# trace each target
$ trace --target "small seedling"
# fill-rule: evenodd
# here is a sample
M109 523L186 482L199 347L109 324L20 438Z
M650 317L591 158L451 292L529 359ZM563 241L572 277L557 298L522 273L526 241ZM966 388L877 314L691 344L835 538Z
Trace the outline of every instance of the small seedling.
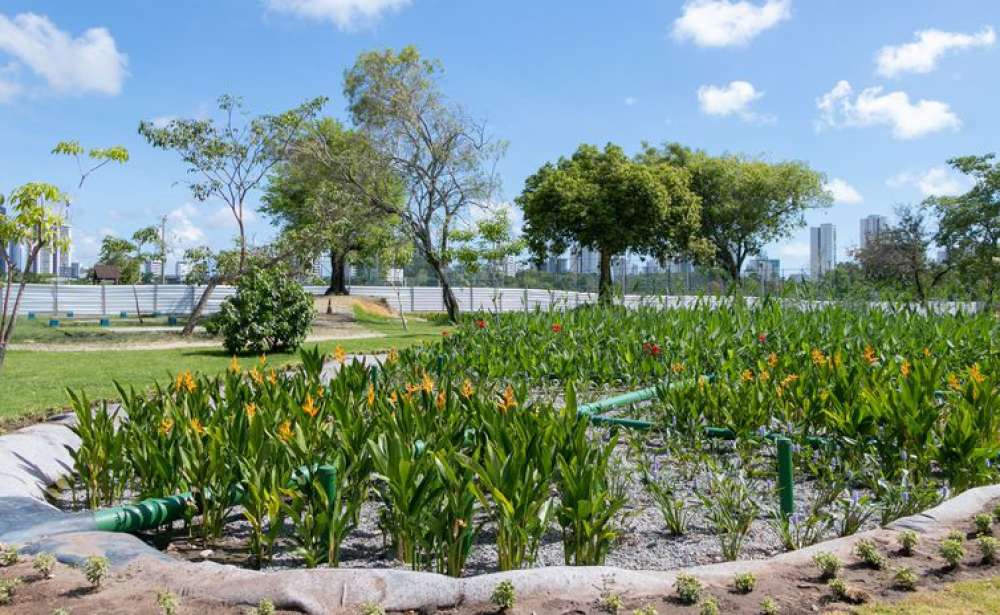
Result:
M54 609L51 614L52 615L70 615L70 613L66 608L60 607L55 609Z
M964 548L961 542L950 538L943 541L940 545L939 552L948 564L949 568L957 568L960 564L966 553Z
M897 535L897 538L902 550L902 553L907 556L912 555L914 549L917 545L919 541L919 538L916 532L912 530L904 530Z
M91 556L86 559L84 563L83 570L85 576L88 582L96 589L100 588L106 579L109 571L109 562L107 558L102 556Z
M847 601L848 593L848 587L845 581L840 578L833 578L828 583L828 587L836 600Z
M997 539L992 536L981 536L978 540L978 544L982 557L982 562L985 564L992 564L995 562L999 543Z
M624 602L620 594L612 590L614 582L612 577L605 577L603 580L601 593L598 602L598 609L603 612L615 615L624 607Z
M503 611L509 610L514 607L516 600L516 593L514 585L511 581L502 581L495 586L490 598L491 602L497 606Z
M40 574L43 578L47 579L51 578L56 561L55 557L51 554L43 552L34 556L32 565L34 570Z
M674 585L674 588L678 599L681 603L691 605L696 604L701 597L703 589L701 582L693 576L683 573L677 575Z
M991 528L992 522L992 516L986 513L976 514L974 521L977 535L988 535L992 534Z
M176 596L167 590L157 591L157 604L163 615L177 615L178 603Z
M373 602L367 602L362 604L359 611L360 615L387 615L385 610L380 604Z
M966 539L966 534L959 530L951 530L947 535L947 539L956 541L960 543Z
M21 585L22 581L18 576L13 578L0 580L0 605L4 605L9 604L12 600L17 588Z
M886 557L879 551L875 542L869 539L860 539L855 546L855 554L869 566L876 569L881 569L885 567L886 563Z
M719 615L720 611L717 603L715 599L711 597L707 597L699 604L699 615Z
M760 606L762 615L779 615L780 611L779 607L775 600L769 597L765 597L762 601Z
M828 579L836 577L842 566L841 560L835 555L829 552L824 552L815 553L813 557L814 564L819 568L822 580Z
M18 549L12 545L3 546L5 545L0 545L0 566L4 567L13 565L18 562L19 558Z
M757 581L756 577L750 572L745 572L735 574L734 582L735 588L738 593L745 594L751 593L755 588Z
M912 591L915 589L918 578L916 573L910 567L901 567L895 570L893 579L895 587L905 591Z
M658 612L654 605L650 604L647 604L643 606L634 610L632 615L658 615Z
M262 598L259 602L257 607L250 610L250 615L274 615L276 611L274 603L270 600L266 598Z

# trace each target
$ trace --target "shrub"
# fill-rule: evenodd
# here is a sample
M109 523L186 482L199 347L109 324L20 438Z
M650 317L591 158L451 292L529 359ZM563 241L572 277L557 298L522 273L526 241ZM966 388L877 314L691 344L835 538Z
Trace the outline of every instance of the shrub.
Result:
M829 579L835 577L838 573L842 566L841 560L835 555L829 552L818 552L812 557L815 564L820 570L821 579Z
M380 604L372 602L367 602L362 604L360 608L360 615L385 615L386 611Z
M703 589L701 582L693 576L683 573L677 575L674 585L674 588L678 599L681 603L691 605L697 603L701 597Z
M507 610L514 607L516 600L516 594L514 586L511 581L502 581L495 586L490 598L491 602L496 605L502 610Z
M43 578L47 579L51 578L56 561L55 557L51 554L43 552L36 555L33 559L33 569L39 573Z
M600 611L612 614L617 614L624 606L624 602L619 593L608 590L602 592L600 597L598 606Z
M991 534L992 516L986 513L976 514L974 521L975 521L976 531L977 535L984 535Z
M14 565L19 559L18 549L12 545L5 546L0 543L0 567L4 567Z
M897 538L903 553L908 556L912 554L919 541L917 533L912 530L904 530L897 535Z
M757 580L753 573L749 572L735 574L734 582L735 588L738 593L744 594L751 593L756 586Z
M720 611L716 600L711 597L707 597L699 604L699 615L719 615Z
M775 600L769 597L765 597L762 601L760 606L762 615L779 615L780 611L779 607Z
M178 603L176 596L167 590L157 591L157 604L163 615L177 615Z
M966 538L966 534L960 530L951 530L947 535L947 539L956 541L960 543L964 542Z
M653 604L646 604L641 607L634 610L632 615L658 615L658 611Z
M84 563L83 570L85 576L88 582L95 588L100 588L106 579L109 571L109 562L107 558L102 556L91 556L86 559Z
M991 536L981 536L978 540L978 544L982 557L982 562L986 564L993 564L995 560L998 546L998 540Z
M876 544L871 539L860 539L855 546L855 552L857 556L869 566L876 569L881 569L885 567L886 563L886 558L879 550Z
M846 601L848 596L848 587L845 581L839 578L833 578L828 582L828 586L835 598L838 600Z
M220 311L206 326L210 333L222 335L224 348L231 354L254 353L267 353L296 349L304 341L313 317L314 310L312 297L297 283L292 280L284 272L274 269L253 269L242 275L237 284L236 294L223 301Z
M944 558L950 568L955 568L959 566L966 553L964 548L961 542L952 538L944 540L940 545L939 550L940 555Z
M905 591L912 591L915 589L918 578L916 573L910 567L901 567L895 570L893 579L895 587Z
M274 615L276 611L275 604L270 600L266 598L260 600L257 607L250 610L250 615Z
M17 577L9 579L4 579L0 580L0 605L4 605L9 604L12 600L16 590L22 583L21 579Z

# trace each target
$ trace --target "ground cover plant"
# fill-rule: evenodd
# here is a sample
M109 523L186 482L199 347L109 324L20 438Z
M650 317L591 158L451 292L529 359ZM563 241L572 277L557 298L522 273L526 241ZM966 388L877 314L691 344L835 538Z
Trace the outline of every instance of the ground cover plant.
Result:
M603 308L470 317L436 343L388 354L377 368L346 361L346 352L303 351L301 365L287 372L263 360L251 366L235 359L225 375L209 376L184 371L151 392L121 389L122 407L130 419L117 430L80 395L75 399L82 445L75 457L82 499L93 508L123 499L189 492L192 505L184 530L206 545L221 538L230 515L239 514L248 522L253 565L268 565L279 538L293 541L304 565L338 565L344 540L358 529L364 507L376 507L379 529L395 559L415 568L462 575L475 545L489 544L501 570L535 565L544 536L558 531L566 564L599 565L622 539L634 507L626 482L639 480L663 516L663 534L684 534L692 508L708 526L722 559L741 558L751 528L769 518L787 550L853 532L929 507L951 493L996 480L994 461L998 453L996 323L992 315L952 316L831 308L800 310L771 305L662 311ZM601 388L661 383L656 398L628 414L653 423L648 433L596 427L576 413L578 390L597 397ZM790 516L777 509L773 436L777 433L794 441L794 470L809 494ZM319 377L324 359L342 363L340 373L327 383ZM329 489L320 476L322 467L336 468L335 488ZM860 554L874 567L881 553Z

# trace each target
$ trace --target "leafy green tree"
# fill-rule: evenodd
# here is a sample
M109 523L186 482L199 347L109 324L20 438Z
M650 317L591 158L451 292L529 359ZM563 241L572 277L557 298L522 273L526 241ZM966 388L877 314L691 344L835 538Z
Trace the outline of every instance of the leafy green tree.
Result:
M119 282L123 284L135 284L139 282L141 277L140 268L140 262L136 244L128 240L108 235L103 237L98 257L100 263L117 267L120 271Z
M745 259L760 254L766 244L789 237L792 231L805 225L805 212L812 208L829 206L833 198L824 189L824 176L804 163L797 161L769 162L736 155L713 156L673 143L657 149L647 145L638 159L646 164L658 165L665 163L685 169L690 175L690 188L701 200L700 237L708 241L714 249L714 255L709 261L721 268L738 284Z
M249 195L260 187L268 173L288 155L295 137L304 125L316 116L327 100L322 97L313 99L291 110L275 115L262 115L244 122L244 105L241 98L224 94L217 102L223 118L217 123L211 119L175 119L160 128L148 121L141 122L138 131L155 148L177 151L188 168L188 173L197 179L187 183L194 197L201 202L216 198L224 202L232 213L238 227L239 265L235 275L241 275L245 268L248 252L245 227L246 202ZM181 335L192 333L215 287L226 280L214 277L208 282Z
M965 194L949 197L932 197L924 203L933 208L939 217L936 241L946 248L949 262L954 264L968 288L980 287L989 297L995 297L1000 288L1000 163L996 162L994 153L981 156L967 156L955 158L947 161L952 167L974 179L975 185Z
M581 145L570 158L561 158L555 164L547 163L526 179L523 192L515 201L524 210L526 242L538 260L550 252L562 253L572 244L598 251L600 255L599 278L600 301L607 302L612 298L611 258L628 250L658 257L691 252L702 254L706 248L697 236L700 209L698 198L688 187L689 181L687 170L668 164L640 164L629 158L618 145L609 144L602 150L592 145Z
M399 223L398 216L370 206L363 194L344 183L342 179L313 155L317 150L304 142L317 139L343 159L353 157L352 149L371 149L363 135L344 129L335 119L325 118L306 125L287 160L276 167L269 179L263 199L263 211L271 216L287 235L294 230L303 241L296 242L295 254L309 264L321 253L329 254L331 269L330 285L327 294L348 295L344 270L350 260L364 260L376 257L393 235L392 231ZM401 204L403 199L402 185L391 177L381 178L373 177L372 193L383 187L391 192L383 197L389 202L394 198Z
M459 315L459 304L452 290L449 275L449 242L456 219L471 206L488 202L499 186L494 164L504 152L505 144L491 139L483 123L470 118L456 105L449 102L439 88L441 64L422 58L414 47L406 47L397 53L391 49L363 53L345 74L344 91L354 125L372 145L364 160L318 142L317 159L323 160L374 209L399 217L403 229L415 246L419 254L435 272L449 317L456 321ZM380 185L378 178L403 184L406 199L399 201L393 192Z
M119 145L106 148L92 148L88 151L76 140L60 141L52 151L53 154L70 156L75 159L80 176L78 188L82 188L87 178L94 172L112 162L123 164L129 160L129 151L124 147ZM84 161L84 155L91 161L88 166Z
M456 245L454 259L469 273L476 273L485 269L493 286L498 287L505 276L505 266L509 259L521 253L527 245L524 239L514 236L509 207L497 207L486 212L485 216L475 221L472 228L454 232L452 242Z
M60 236L59 227L64 224L64 219L56 210L57 206L67 201L67 196L56 187L46 183L28 183L14 189L6 199L0 194L0 205L6 205L0 216L0 247L16 243L25 247L25 262L20 270L7 249L0 249L0 257L4 262L4 283L2 305L0 313L0 368L4 362L8 345L14 330L18 313L28 279L28 275L43 248L68 249L69 242ZM12 291L16 285L17 291L12 297Z

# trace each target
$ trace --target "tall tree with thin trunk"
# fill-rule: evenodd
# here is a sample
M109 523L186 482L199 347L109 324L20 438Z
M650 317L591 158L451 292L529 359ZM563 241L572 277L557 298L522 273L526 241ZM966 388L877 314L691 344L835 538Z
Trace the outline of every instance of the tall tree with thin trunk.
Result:
M295 137L304 125L318 114L327 99L321 97L308 101L296 108L276 115L263 115L246 120L242 98L224 94L217 102L222 118L219 122L209 119L175 119L163 127L149 121L140 122L138 132L157 148L177 151L194 179L186 183L198 201L221 199L232 213L238 229L239 257L237 276L245 270L248 251L246 238L245 219L248 195L260 187L269 172L287 156ZM192 332L212 292L218 284L227 281L215 276L209 281L182 333L186 335Z
M470 207L491 201L498 189L499 182L495 167L506 146L490 137L484 123L471 118L458 106L446 100L438 84L443 67L437 62L424 59L414 47L407 47L398 52L388 50L363 53L344 75L344 91L354 125L372 145L366 156L346 158L334 147L321 141L314 142L320 156L375 209L398 216L406 233L435 273L442 290L444 304L450 318L457 321L460 309L450 283L449 236L458 215ZM406 195L403 201L387 197L385 182L402 181Z

